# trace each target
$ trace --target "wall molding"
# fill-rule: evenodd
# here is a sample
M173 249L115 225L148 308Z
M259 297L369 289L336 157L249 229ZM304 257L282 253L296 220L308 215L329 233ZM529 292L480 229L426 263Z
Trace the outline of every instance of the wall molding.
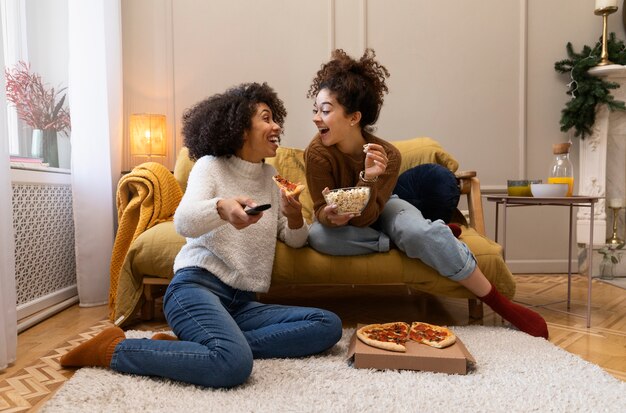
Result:
M58 290L29 302L21 305L17 306L17 319L21 322L34 314L41 312L41 313L37 315L39 321L43 320L51 315L64 309L78 301L77 284ZM67 300L73 300L73 302L62 308L55 311L55 308Z
M336 21L335 10L335 0L328 0L328 16L329 20L328 25L329 33L328 31L329 47L329 56L336 47L336 36L335 25Z
M367 0L361 0L359 11L360 15L360 33L361 51L362 54L368 46L368 38L367 34L368 30L368 9L367 4L368 4Z
M528 54L528 0L520 0L519 6L520 8L520 22L519 27L520 33L519 54L519 73L519 107L518 134L518 170L519 178L527 178L527 108Z
M567 274L568 270L567 259L548 259L544 260L536 259L512 259L505 261L510 271L515 274L543 274L548 273ZM578 275L578 262L573 259L572 262L572 275Z

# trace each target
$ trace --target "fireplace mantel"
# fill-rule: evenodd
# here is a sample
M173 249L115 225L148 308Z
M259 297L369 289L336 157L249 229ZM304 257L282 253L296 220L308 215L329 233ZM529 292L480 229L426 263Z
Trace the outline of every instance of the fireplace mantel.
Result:
M580 147L579 178L578 190L581 195L602 196L608 199L615 198L626 198L626 112L620 111L610 112L606 105L600 105L596 113L596 120L592 129L592 135L581 141ZM616 100L626 101L626 66L618 65L608 65L593 68L588 71L591 74L619 84L619 88L612 90L612 94ZM601 244L612 235L612 217L607 227L606 201L602 199L598 203L594 213L594 244ZM582 208L577 214L577 242L587 244L589 240L590 212L587 208ZM619 218L618 233L624 235L624 225L623 218Z

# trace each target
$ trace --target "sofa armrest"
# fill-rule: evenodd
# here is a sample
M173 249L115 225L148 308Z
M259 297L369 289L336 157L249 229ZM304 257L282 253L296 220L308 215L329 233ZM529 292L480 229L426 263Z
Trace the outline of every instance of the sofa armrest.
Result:
M480 186L480 182L475 171L457 171L455 175L458 181L461 194L466 196L468 206L470 222L470 226L474 228L481 235L486 236L484 221L484 214L482 204L482 198Z

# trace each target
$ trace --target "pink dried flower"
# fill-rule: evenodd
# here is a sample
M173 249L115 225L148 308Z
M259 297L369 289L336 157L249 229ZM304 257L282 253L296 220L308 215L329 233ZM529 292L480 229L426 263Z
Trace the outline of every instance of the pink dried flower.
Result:
M48 88L43 82L40 75L30 72L30 65L20 60L14 67L5 69L7 99L16 107L19 118L35 129L52 129L68 135L71 128L71 121L68 109L63 106L66 96L65 87L60 89Z

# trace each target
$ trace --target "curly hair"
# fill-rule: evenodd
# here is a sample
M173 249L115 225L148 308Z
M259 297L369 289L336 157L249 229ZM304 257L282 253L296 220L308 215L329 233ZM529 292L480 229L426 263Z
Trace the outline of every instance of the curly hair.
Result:
M192 160L196 160L205 155L222 156L231 156L244 145L244 132L252 127L252 117L256 112L258 103L266 103L272 111L274 121L282 128L287 112L282 101L267 83L244 83L227 90L223 93L211 96L201 101L185 111L182 118L183 122L182 132L184 144L189 150L189 155Z
M384 94L389 92L385 81L390 75L387 69L375 60L376 55L373 49L367 49L358 61L351 57L342 49L335 49L332 54L330 61L322 65L314 79L307 94L307 98L315 98L319 91L326 88L335 95L336 99L345 109L348 114L360 111L362 116L360 121L361 127L368 128L375 124L384 100Z

